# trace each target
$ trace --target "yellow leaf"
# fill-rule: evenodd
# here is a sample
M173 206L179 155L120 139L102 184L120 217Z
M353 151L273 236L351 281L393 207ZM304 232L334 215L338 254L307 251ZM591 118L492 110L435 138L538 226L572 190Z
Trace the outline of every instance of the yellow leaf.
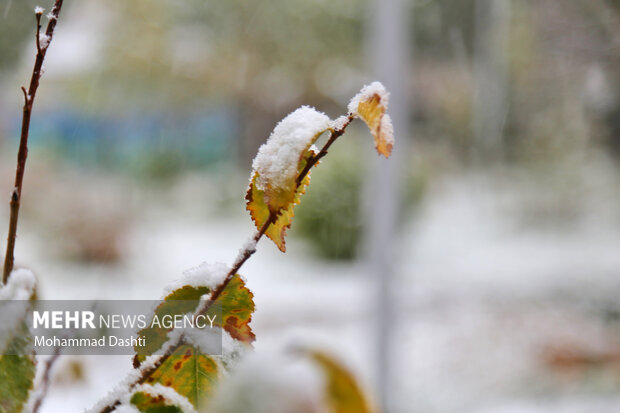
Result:
M282 252L286 251L285 239L286 231L291 226L294 215L294 206L300 203L300 197L305 193L307 185L310 183L310 171L305 177L301 183L294 192L270 190L262 190L258 188L257 181L259 174L255 172L246 195L246 208L249 212L257 228L260 229L273 213L277 217L276 221L270 225L265 233L276 245ZM310 157L317 154L312 150L309 150L298 166L298 173L304 169Z
M394 141L392 122L390 116L386 114L388 103L388 94L383 85L378 82L375 82L363 88L351 101L348 108L350 113L362 119L367 125L373 135L377 152L387 158L391 155Z
M351 374L342 366L332 358L324 353L316 350L310 352L310 356L319 365L326 376L326 400L331 413L369 413L373 412L360 387Z
M274 129L266 143L261 146L256 157L253 162L253 170L249 187L246 197L247 203L247 209L259 230L269 220L275 220L266 231L266 235L275 242L279 249L284 252L286 248L284 239L286 231L290 226L294 214L293 209L295 204L299 203L300 198L309 182L307 177L298 185L296 179L308 161L308 156L313 153L311 147L321 134L328 130L332 130L332 123L328 116L308 106L302 106L280 121Z

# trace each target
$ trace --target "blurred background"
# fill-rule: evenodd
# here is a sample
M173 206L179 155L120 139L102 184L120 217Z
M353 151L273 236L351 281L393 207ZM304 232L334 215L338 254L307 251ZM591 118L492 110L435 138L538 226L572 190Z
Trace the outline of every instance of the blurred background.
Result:
M32 267L39 279L40 299L157 299L166 285L203 261L230 263L254 229L243 200L253 156L279 119L302 104L310 104L334 118L344 113L349 99L365 84L380 79L392 93L389 112L394 116L396 143L391 161L377 159L367 127L355 123L313 173L313 183L297 208L285 255L267 240L243 269L258 306L253 321L258 352L293 343L315 343L342 358L387 412L620 412L620 3L615 0L329 0L273 0L268 2L199 0L65 1L35 104L16 255L17 265ZM8 229L8 198L13 182L22 104L20 86L28 83L34 59L34 5L52 7L33 0L0 0L0 193L8 194L0 219ZM60 362L43 412L80 411L102 397L132 367L128 357L67 357Z

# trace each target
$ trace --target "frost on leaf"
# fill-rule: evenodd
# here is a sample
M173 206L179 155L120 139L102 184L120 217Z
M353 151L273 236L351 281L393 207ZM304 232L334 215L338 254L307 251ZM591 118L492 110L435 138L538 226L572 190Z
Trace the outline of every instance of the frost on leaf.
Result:
M388 103L388 93L383 85L379 82L374 82L366 86L349 102L348 110L351 115L361 118L367 125L373 135L377 152L387 158L390 156L394 142L392 122L390 116L386 114Z
M330 120L328 116L308 106L302 106L290 114L278 123L265 144L260 147L257 155L253 162L253 170L258 173L257 185L259 189L268 191L274 189L293 190L298 169L307 151L320 135L330 127Z
M318 365L326 376L325 381L326 401L330 408L330 412L337 413L369 413L373 412L360 387L351 374L342 366L332 358L323 352L317 351L311 351L310 356Z
M246 344L250 344L256 339L249 324L251 320L254 309L253 293L248 289L240 275L236 274L211 307L221 309L221 317L218 313L213 325L221 327L235 339ZM211 293L212 289L207 286L185 285L169 293L155 310L155 314L160 319L167 315L184 315L196 311L199 301L203 296ZM146 345L141 347L135 347L139 361L143 361L146 355L153 354L162 348L169 338L171 330L158 325L154 326L150 326L139 331L138 335L145 338Z
M197 411L187 398L177 393L173 388L164 386L158 383L154 385L143 384L136 386L130 400L131 404L136 407L138 411L146 413L155 413L159 412L174 413L194 413Z
M253 162L253 170L249 187L246 197L248 210L258 229L273 215L277 217L275 223L271 225L266 234L269 238L273 240L281 251L286 251L284 239L286 229L290 227L294 205L299 202L299 198L303 193L309 180L305 179L298 187L296 180L298 175L304 167L311 152L310 148L322 133L331 128L331 121L326 115L306 106L302 106L278 123L266 143L261 146L256 157Z
M31 352L32 338L25 319L34 290L35 278L30 270L20 269L12 272L7 284L0 288L0 313L4 317L0 325L0 354L5 354L0 356L0 412L20 412L28 398L29 391L32 387L35 374L35 361L33 356L27 355Z

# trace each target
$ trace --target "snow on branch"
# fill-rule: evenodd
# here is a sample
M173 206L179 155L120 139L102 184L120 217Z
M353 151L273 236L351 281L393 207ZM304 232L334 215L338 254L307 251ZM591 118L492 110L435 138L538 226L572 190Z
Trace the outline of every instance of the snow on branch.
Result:
M12 272L7 284L0 288L0 300L29 300L32 295L36 283L36 279L33 273L27 269L17 269Z

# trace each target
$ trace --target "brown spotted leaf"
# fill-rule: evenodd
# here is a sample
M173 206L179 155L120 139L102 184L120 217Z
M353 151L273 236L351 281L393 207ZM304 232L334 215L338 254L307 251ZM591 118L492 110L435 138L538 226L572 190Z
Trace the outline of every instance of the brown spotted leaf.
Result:
M253 293L248 289L240 275L236 274L228 284L211 307L209 314L216 317L213 325L221 327L225 330L235 339L250 345L256 339L249 324L251 320L254 309ZM164 315L183 315L195 311L202 296L211 292L207 286L198 287L186 285L170 293L155 310L155 314L161 319ZM168 336L171 330L158 325L153 326L149 320L149 326L139 331L138 335L145 338L146 345L141 347L135 347L138 361L143 361L146 355L153 354L162 348L163 344L168 340Z
M255 307L253 299L253 293L248 289L240 275L236 274L216 300L215 305L220 306L222 313L222 322L221 326L235 339L246 344L250 344L255 340L255 336L250 326L250 324ZM217 320L214 324L219 325Z
M164 386L173 388L178 394L187 398L196 409L199 409L204 401L210 396L220 376L218 365L214 358L203 354L194 346L187 344L183 344L178 347L146 381L147 384L153 385L158 383Z
M133 394L130 400L131 404L141 412L146 413L184 413L182 409L178 406L170 404L170 402L161 396L153 396L142 391L138 391Z

